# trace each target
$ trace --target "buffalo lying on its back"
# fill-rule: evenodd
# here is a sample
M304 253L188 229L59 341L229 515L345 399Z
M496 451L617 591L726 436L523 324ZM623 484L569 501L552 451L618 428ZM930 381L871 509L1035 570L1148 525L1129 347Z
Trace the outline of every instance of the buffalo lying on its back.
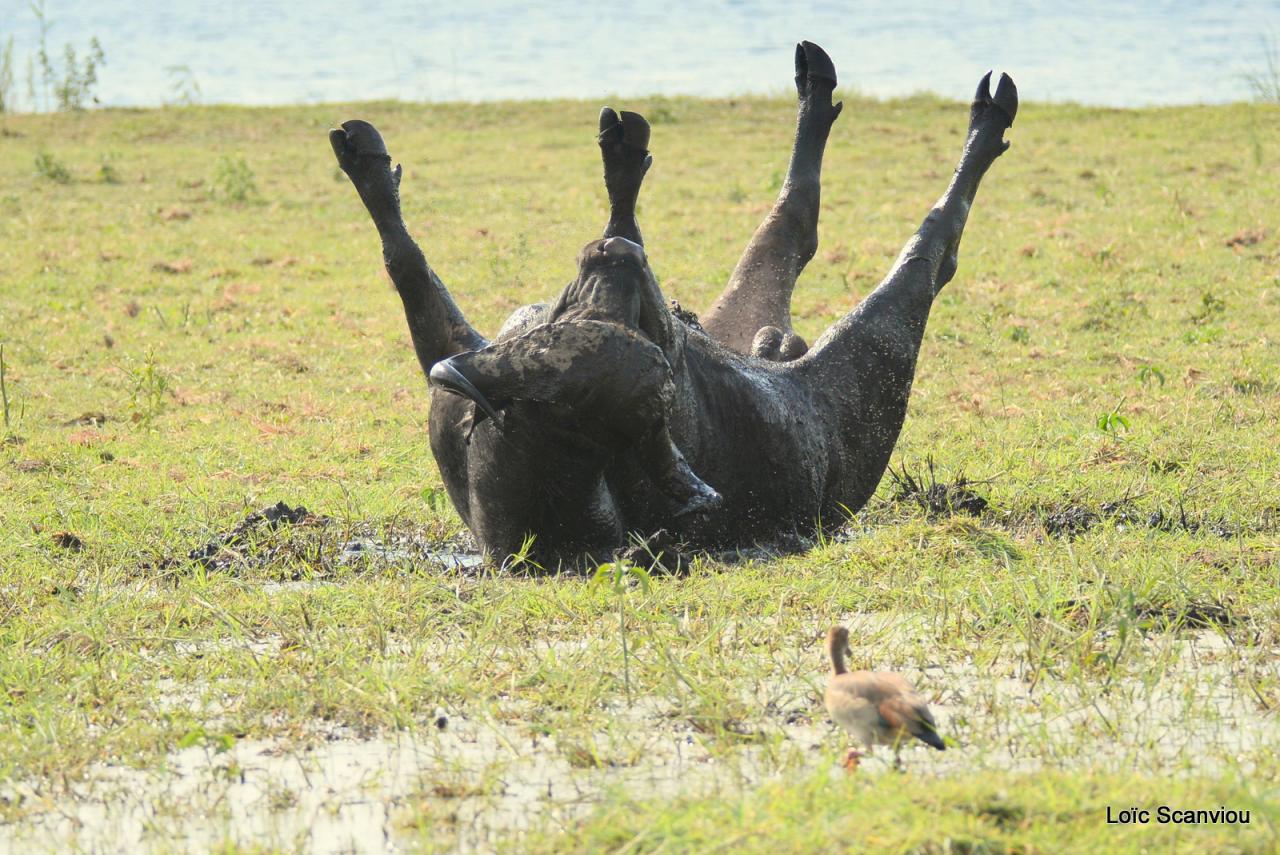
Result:
M408 233L399 210L399 176L376 129L354 120L329 133L339 164L354 184L381 236L386 266L402 299L415 349L433 387L430 427L432 449L454 505L485 551L499 559L519 550L531 535L539 561L599 559L626 545L629 536L665 531L697 548L748 544L842 520L875 492L901 428L931 301L954 274L966 215L985 171L1009 145L1002 138L1018 110L1016 88L1004 75L992 96L984 76L971 107L968 136L954 178L879 287L809 348L791 328L790 301L796 279L816 250L821 165L828 134L843 105L830 101L837 77L821 48L805 41L795 50L799 113L791 164L777 202L751 239L726 288L697 326L670 311L651 270L634 210L649 165L649 126L638 114L602 110L599 138L611 211L604 235L580 251L577 276L553 303L523 307L490 343L471 327Z

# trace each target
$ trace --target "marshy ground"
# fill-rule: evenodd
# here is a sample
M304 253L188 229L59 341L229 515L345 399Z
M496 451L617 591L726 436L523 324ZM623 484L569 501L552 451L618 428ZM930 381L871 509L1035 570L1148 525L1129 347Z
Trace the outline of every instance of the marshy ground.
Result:
M4 117L0 129L0 321L6 410L0 463L0 849L295 851L487 849L534 851L828 851L839 845L917 852L1214 850L1276 851L1280 835L1280 251L1280 107L1248 105L1129 111L1026 104L970 215L957 276L935 305L894 470L870 505L834 537L781 557L763 550L625 584L476 566L427 449L427 395L372 229L328 151L327 128L354 116L376 122L404 169L405 218L471 320L490 333L515 306L552 295L571 277L576 250L602 228L606 207L594 137L596 103L423 106L385 103L268 109L196 108ZM640 208L651 259L668 295L695 312L714 298L783 178L794 115L792 99L630 101L653 122L654 162ZM963 106L926 97L878 103L847 95L827 152L820 249L795 292L796 329L810 341L872 288L947 181L967 118ZM822 712L823 631L834 622L852 627L855 665L904 671L934 706L950 750L906 749L902 775L883 756L847 777L839 767L846 744ZM1161 806L1251 810L1249 826L1107 826L1105 809Z

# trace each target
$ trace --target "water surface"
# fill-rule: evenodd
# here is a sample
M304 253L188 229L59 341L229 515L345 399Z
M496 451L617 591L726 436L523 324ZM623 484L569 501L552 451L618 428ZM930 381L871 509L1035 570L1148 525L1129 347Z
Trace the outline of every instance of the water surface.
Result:
M1251 96L1243 75L1266 69L1266 42L1280 34L1279 0L1076 2L973 3L965 14L944 13L923 0L789 3L737 0L579 5L561 0L448 3L401 0L361 3L313 0L303 3L199 2L195 0L47 0L51 51L59 61L65 42L81 47L96 35L108 56L97 91L103 104L152 105L179 100L177 65L189 67L200 101L266 104L390 98L433 101L690 94L714 96L781 91L790 84L793 42L806 37L825 46L835 59L843 87L881 97L928 91L959 98L968 97L978 76L991 66L1013 73L1025 98L1121 106L1241 100ZM0 0L0 38L14 33L18 94L26 95L26 59L38 42L36 23L26 0Z

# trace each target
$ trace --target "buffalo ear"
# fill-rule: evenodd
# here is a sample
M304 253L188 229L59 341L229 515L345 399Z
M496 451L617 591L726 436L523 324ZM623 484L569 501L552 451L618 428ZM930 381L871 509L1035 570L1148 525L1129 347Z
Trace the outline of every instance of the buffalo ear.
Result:
M467 414L458 426L464 431L465 442L470 444L475 430L482 422L489 418L489 415L482 410L479 406L473 403L468 409ZM494 421L501 431L503 427L502 421Z

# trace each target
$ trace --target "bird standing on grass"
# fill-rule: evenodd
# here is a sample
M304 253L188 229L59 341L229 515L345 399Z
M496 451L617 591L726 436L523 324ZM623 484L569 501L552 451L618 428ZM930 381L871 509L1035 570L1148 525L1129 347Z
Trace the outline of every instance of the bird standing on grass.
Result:
M874 745L891 745L895 753L895 767L900 767L899 751L903 742L909 737L914 737L938 750L945 750L945 744L937 732L935 721L925 701L902 676L890 672L848 671L845 664L846 652L851 653L848 630L841 625L829 629L826 642L831 671L825 694L825 706L833 721L865 745L869 752ZM847 770L855 771L863 754L852 748L846 757L844 765Z

